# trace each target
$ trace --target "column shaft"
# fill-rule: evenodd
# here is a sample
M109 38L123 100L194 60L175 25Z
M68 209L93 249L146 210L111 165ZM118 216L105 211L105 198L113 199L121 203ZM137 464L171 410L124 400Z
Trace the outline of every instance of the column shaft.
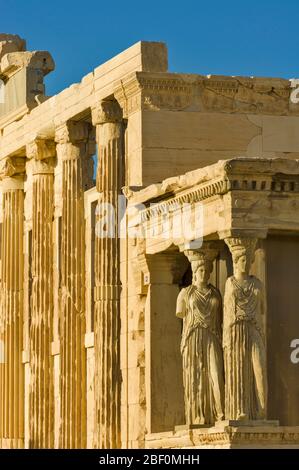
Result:
M97 185L99 196L95 244L95 374L96 411L95 416L95 448L120 448L120 442L120 319L120 261L118 227L118 198L122 187L123 130L120 110L116 102L102 102L99 109L93 114L94 122L97 126L98 160ZM106 235L100 232L102 226L106 231ZM103 216L107 223L102 224Z
M1 255L2 262L1 285L1 338L3 346L3 362L1 366L0 387L0 432L1 444L3 448L21 448L24 444L24 370L22 362L23 328L23 244L24 196L22 180L16 177L5 177L3 181L3 217Z
M88 153L87 148L88 128L86 123L68 123L62 129L62 134L57 133L57 156L63 160L62 218L62 252L61 256L62 280L61 319L60 331L61 343L61 425L60 448L86 448L86 352L84 343L86 326L85 309L85 239L84 216L83 165L84 160Z
M32 291L31 304L32 308L30 330L30 360L31 374L29 408L30 415L29 420L30 448L54 448L54 395L53 372L53 361L51 355L51 347L53 324L53 237L54 186L53 165L49 160L34 161L33 178L33 186L32 237ZM41 142L31 144L31 149L35 152L34 156L37 160L45 155L49 157L49 151L54 154L55 148L51 143ZM28 151L26 156L31 156Z

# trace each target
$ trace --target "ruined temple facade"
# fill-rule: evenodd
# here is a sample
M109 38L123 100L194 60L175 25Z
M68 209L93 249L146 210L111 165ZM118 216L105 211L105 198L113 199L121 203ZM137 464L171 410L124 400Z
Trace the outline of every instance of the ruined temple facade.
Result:
M48 448L299 447L299 388L297 364L290 360L290 344L299 334L299 140L299 106L290 80L282 79L168 73L167 48L163 43L139 42L99 67L56 96L47 97L43 77L54 69L54 62L48 51L27 51L25 41L16 35L0 34L0 244L0 448ZM218 399L206 373L197 379L202 391L191 394L188 384L197 369L205 371L205 360L217 381ZM178 231L175 222L188 205L190 226L200 221L198 233L190 230ZM183 323L189 314L196 318L198 331ZM209 407L198 412L209 393ZM196 277L200 266L203 281ZM217 347L217 355L206 352ZM193 344L200 344L200 354Z

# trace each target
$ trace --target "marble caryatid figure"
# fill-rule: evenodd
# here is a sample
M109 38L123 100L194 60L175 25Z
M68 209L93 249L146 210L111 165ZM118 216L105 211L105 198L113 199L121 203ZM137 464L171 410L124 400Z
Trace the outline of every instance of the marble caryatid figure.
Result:
M187 250L185 254L191 263L192 271L192 284L181 290L177 300L176 316L183 319L183 329L181 343L181 350L183 362L183 377L186 425L202 425L213 424L224 417L224 390L222 340L222 305L221 296L218 290L208 282L212 268L212 261L218 252L206 249L199 251Z
M231 252L233 263L233 276L229 277L226 282L224 300L223 339L225 371L225 413L226 419L241 420L257 420L266 418L266 398L267 390L265 344L263 329L262 316L265 312L265 300L262 282L254 276L249 275L249 269L254 256L256 240L248 238L229 238L225 240Z

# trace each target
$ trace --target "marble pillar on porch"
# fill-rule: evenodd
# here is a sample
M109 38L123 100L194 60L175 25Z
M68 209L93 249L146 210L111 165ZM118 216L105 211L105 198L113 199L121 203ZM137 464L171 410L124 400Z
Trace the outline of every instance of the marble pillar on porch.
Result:
M55 146L54 141L38 138L26 146L27 158L33 158L32 226L32 285L30 331L30 366L31 374L29 408L29 447L34 448L54 448L54 394L53 371L53 360L51 356L51 342L53 338L53 304L54 300L53 283L53 225L54 203L54 168Z
M121 402L120 387L121 383L120 366L120 256L119 229L119 197L123 183L123 166L124 156L122 111L116 101L102 101L93 110L92 117L93 123L96 127L96 136L98 148L98 167L96 179L96 184L99 195L97 214L95 242L95 372L95 425L94 446L98 448L120 448L120 408Z
M7 158L1 162L0 175L2 182L3 204L3 213L1 255L2 265L1 284L0 338L2 343L4 356L0 365L0 439L2 448L24 448L24 367L22 363L23 335L23 285L24 267L23 244L24 208L24 184L25 158Z
M86 161L89 157L89 139L90 125L85 122L69 121L56 129L55 139L57 143L57 158L62 160L62 223L61 258L61 309L60 332L61 356L61 407L60 448L84 448L86 444L86 352L84 342L86 327L85 304L85 238L84 215L84 188L83 171Z

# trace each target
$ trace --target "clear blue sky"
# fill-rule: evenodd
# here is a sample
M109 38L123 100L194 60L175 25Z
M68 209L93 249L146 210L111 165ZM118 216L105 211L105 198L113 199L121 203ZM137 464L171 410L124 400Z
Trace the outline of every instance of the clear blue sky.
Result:
M81 77L108 59L140 40L163 41L167 43L169 52L169 71L188 73L273 76L289 78L299 78L299 0L254 0L248 1L222 0L192 0L151 0L147 1L137 0L72 0L0 0L0 32L16 33L27 39L27 49L32 50L50 50L56 63L56 70L47 77L47 94L54 94L72 83L80 81Z

